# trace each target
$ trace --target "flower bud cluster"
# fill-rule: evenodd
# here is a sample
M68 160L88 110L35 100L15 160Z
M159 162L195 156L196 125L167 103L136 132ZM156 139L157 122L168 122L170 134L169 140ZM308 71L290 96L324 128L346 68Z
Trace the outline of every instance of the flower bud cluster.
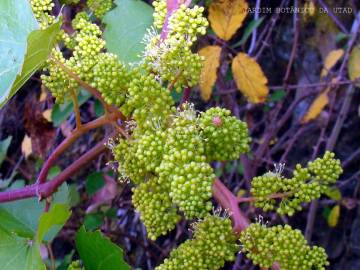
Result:
M166 16L167 12L167 0L154 0L152 4L154 8L154 14L153 12L154 22L154 26L159 29L161 29L162 28L165 21Z
M217 270L224 266L226 261L233 261L235 258L235 253L240 249L236 243L236 237L232 231L231 221L227 218L223 218L218 216L213 216L208 214L200 221L194 225L194 239L188 240L172 251L169 258L165 259L164 263L154 269L159 270L180 270L184 269L191 270Z
M76 260L78 261L74 261L69 265L67 270L84 270L84 269L81 265L80 261Z
M310 270L315 269L320 270L324 270L325 266L329 265L326 254L324 249L316 246L310 247L299 229L293 229L288 225L284 226L280 225L269 228L259 223L253 223L241 233L240 238L242 249L241 251L245 253L248 258L252 260L254 264L264 268L270 268L276 261L279 265L280 269L293 270Z
M147 181L139 185L132 189L133 193L132 200L135 207L140 214L140 218L144 223L147 229L148 237L154 241L159 235L164 235L170 230L172 230L180 219L180 217L177 213L177 209L173 207L172 201L169 195L169 192L165 185L160 185L154 176Z
M144 75L139 72L133 71L131 75L132 78L128 86L128 96L126 104L120 108L125 115L132 115L137 124L138 128L143 129L151 129L164 126L168 121L169 117L174 110L174 102L168 91L157 81L155 76L151 74Z
M246 123L239 120L235 117L231 115L231 111L217 107L214 107L201 114L200 121L200 126L202 130L202 135L205 140L205 150L208 161L219 161L234 160L238 159L240 154L248 152L250 140Z
M251 192L256 199L255 206L261 208L265 211L277 210L275 211L280 214L292 216L296 211L302 210L301 203L310 201L318 198L326 191L328 187L336 181L342 172L340 161L334 158L334 154L330 152L326 152L322 158L318 158L314 161L308 163L308 167L304 168L299 164L296 165L292 178L283 177L279 172L269 172L261 176L253 178Z
M54 3L50 0L30 0L30 2L35 17L39 23L40 27L40 29L45 29L55 21L55 17L54 16L50 14L54 6Z
M87 3L88 7L94 12L95 16L101 19L102 18L103 18L106 13L111 9L113 4L112 1L113 0L88 0Z
M204 35L208 24L207 20L202 14L204 10L203 7L196 6L189 8L185 5L181 5L178 9L173 12L169 18L168 25L166 29L167 33L166 39L162 39L158 33L150 31L147 37L144 59L144 64L149 71L154 72L165 82L172 85L177 91L181 91L185 87L192 87L198 83L200 76L203 58L197 54L191 53L191 47L199 34ZM166 1L156 1L154 5L155 7L155 26L161 28L164 22L166 15Z

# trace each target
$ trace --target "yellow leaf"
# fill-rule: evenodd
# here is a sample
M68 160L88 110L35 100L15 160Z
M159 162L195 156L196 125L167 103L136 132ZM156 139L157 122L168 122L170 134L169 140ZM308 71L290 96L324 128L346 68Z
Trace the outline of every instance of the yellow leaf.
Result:
M238 191L236 196L238 197L236 198L240 198L245 196L246 194L246 190L244 189L239 189L239 191Z
M335 205L331 210L327 220L328 222L329 227L336 227L337 223L338 224L340 213L340 207L339 205Z
M41 102L45 101L47 97L47 93L44 87L43 88L43 84L41 88L41 93L39 99L40 103Z
M348 66L349 78L352 80L359 79L360 77L360 44L352 49L352 51L350 55ZM358 84L357 84L360 88L360 83Z
M245 0L214 0L211 4L209 8L209 14L208 18L211 24L212 28L217 35L219 37L224 40L229 40L236 32L241 26L247 14L248 5Z
M21 147L22 152L24 155L26 159L32 152L32 147L31 138L28 136L26 134L22 142Z
M221 48L218 46L208 46L203 48L199 51L199 55L203 56L205 60L203 66L201 73L199 87L200 85L201 94L202 98L207 102L210 98L212 92L212 88L217 78L217 70L220 64L220 60Z
M316 119L328 103L329 102L328 93L330 89L331 88L327 88L325 91L319 94L310 106L307 112L301 121L301 123L306 123L314 119Z
M333 66L341 59L344 54L344 50L343 49L339 49L337 50L332 50L326 57L324 62L324 66L321 72L321 77L325 77Z
M261 68L257 62L245 53L240 53L232 60L232 70L236 84L240 91L247 97L249 101L255 103L259 103L264 102L267 96L269 91L267 85L267 79L263 73Z
M44 113L42 113L43 117L49 122L52 122L51 113L52 115L52 109L48 109L42 112Z

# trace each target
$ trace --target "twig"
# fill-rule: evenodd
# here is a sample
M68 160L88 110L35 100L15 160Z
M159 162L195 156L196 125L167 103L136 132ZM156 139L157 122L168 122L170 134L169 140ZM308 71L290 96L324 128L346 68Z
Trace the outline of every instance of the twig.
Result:
M333 150L336 144L341 129L349 111L352 98L354 92L354 88L353 85L349 85L346 94L343 104L341 108L340 113L335 124L329 139L327 142L326 149L329 150Z
M248 53L250 56L253 51L254 50L257 36L257 27L253 30L252 35L250 46L248 50ZM260 9L261 1L262 0L256 0L255 11L254 19L256 22L259 18L259 14L258 10Z
M74 111L76 119L76 127L77 129L81 128L82 124L81 122L81 118L79 106L78 100L74 90L72 88L71 93L74 107Z
M298 45L299 33L299 24L298 13L296 12L294 12L294 23L293 21L294 27L293 25L294 31L294 37L293 44L289 60L286 71L285 76L283 82L285 86L288 82L291 70L296 54ZM295 0L294 1L295 10L297 10L298 2L299 1Z
M326 12L331 18L337 26L343 33L348 34L349 34L349 32L341 22L338 17L334 14L331 8L329 8L323 0L318 0L319 4L326 10Z
M45 183L47 175L49 170L53 165L60 155L81 136L90 130L97 128L110 123L115 120L115 115L113 114L108 116L103 116L93 121L83 125L79 129L75 129L67 138L62 141L60 145L56 148L48 158L42 168L38 177L37 182L40 183Z
M64 170L57 176L50 181L42 184L36 183L32 185L29 185L19 189L5 191L0 193L0 202L8 202L27 198L38 197L40 201L41 199L46 198L53 194L58 188L62 184L70 177L74 174L78 172L80 168L82 168L90 164L90 162L103 152L106 150L105 144L109 138L106 138L91 149L74 162Z

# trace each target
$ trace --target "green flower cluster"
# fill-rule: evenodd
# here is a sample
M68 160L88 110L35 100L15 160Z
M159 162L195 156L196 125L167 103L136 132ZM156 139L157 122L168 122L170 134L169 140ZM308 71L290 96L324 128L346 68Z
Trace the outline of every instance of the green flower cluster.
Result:
M334 153L326 152L322 158L317 158L314 162L309 162L307 168L302 168L301 164L297 164L292 178L285 178L278 172L269 172L261 176L253 178L251 192L256 199L255 206L261 208L265 211L276 210L278 214L292 216L295 212L302 209L301 203L310 201L318 198L327 190L328 186L334 183L338 178L342 172L340 161L334 158Z
M280 225L269 228L259 223L253 223L248 228L241 232L240 239L242 246L242 252L244 252L248 258L252 260L254 264L260 265L260 267L269 268L276 262L278 263L281 269L288 270L310 270L315 269L320 270L324 270L325 266L329 265L326 254L324 249L316 246L310 247L302 234L300 230L293 229L288 225L282 226Z
M170 185L170 196L174 202L185 215L189 219L202 216L212 208L211 202L209 200L212 195L212 184L215 178L212 168L206 161L203 139L200 135L197 124L197 118L191 117L189 118L183 117L188 115L195 114L191 107L189 112L183 112L176 117L173 122L171 127L167 131L167 138L165 146L165 150L163 160L158 169L161 183Z
M203 58L197 54L191 52L192 43L197 40L197 35L201 34L205 34L208 23L206 19L202 14L204 10L202 7L196 6L189 8L182 4L180 8L173 12L169 18L167 30L167 35L166 39L161 39L160 35L155 31L149 31L145 41L147 45L145 51L144 64L148 71L156 73L160 77L162 81L172 85L175 89L179 91L186 87L190 87L196 85L199 81ZM161 28L164 22L166 14L166 1L158 1L154 3L155 11L154 15L156 27Z
M138 71L134 70L131 74L131 80L128 86L128 97L126 103L121 108L123 113L128 116L132 115L139 129L145 129L143 130L158 128L164 126L168 122L170 114L175 111L174 102L168 91L162 86L153 74L143 75Z
M54 16L50 14L54 6L54 3L50 0L30 0L30 2L35 17L39 23L40 27L40 29L45 29L55 21L55 17Z
M217 107L214 107L201 114L200 121L200 126L202 130L202 135L205 139L205 150L208 161L221 161L238 159L240 154L248 152L250 140L246 123L238 120L235 116L231 116L231 111Z
M161 29L163 26L164 22L166 18L167 10L167 0L154 0L152 4L154 8L154 12L153 15L154 19L154 23L153 23L156 28Z
M78 261L74 261L69 265L67 270L84 270L84 269L81 265L80 261L76 260Z
M189 270L216 270L224 266L225 261L233 261L235 258L235 253L240 249L236 243L236 237L232 231L231 221L229 219L210 215L206 215L203 220L194 225L194 238L183 243L176 249L171 252L169 258L165 259L164 263L154 269L159 270L180 270L184 269Z
M91 23L87 14L83 12L79 12L72 22L73 27L76 31L72 37L62 31L59 37L69 49L73 50L72 56L66 60L58 49L53 49L52 56L45 70L49 73L41 77L46 87L52 92L58 103L62 103L69 95L69 91L76 91L79 87L77 83L61 68L57 62L63 63L62 64L77 75L83 80L99 90L107 103L120 106L124 103L126 95L130 73L126 69L124 65L120 63L116 55L103 52L105 46L105 42L101 37L102 33L99 27L95 24Z
M147 229L148 237L154 241L159 235L165 235L168 231L173 229L176 224L180 219L169 195L169 191L166 186L159 184L158 179L152 176L148 181L144 182L132 189L133 193L132 200L135 207L140 214L140 217Z
M120 62L117 56L111 53L102 53L98 55L96 64L92 70L93 77L91 85L97 89L101 92L104 99L108 104L113 104L119 107L124 103L126 96L128 85L130 78L130 74L127 70L125 66Z
M120 174L130 178L134 183L139 184L145 181L149 176L154 175L157 168L160 164L162 160L166 135L166 133L160 130L150 131L152 130L148 130L143 133L135 133L131 140L121 140L113 149L113 153L116 159L119 163L119 170Z
M186 5L182 5L170 16L168 25L169 31L169 35L170 39L175 39L182 42L184 41L187 42L187 45L190 46L197 40L197 35L205 35L207 27L208 27L208 23L207 19L203 16L204 8L196 5L192 8L188 8Z
M68 74L61 68L60 68L58 64L53 62L54 61L59 62L67 66L68 61L64 58L61 52L54 48L51 54L52 59L47 62L47 66L43 69L49 73L49 75L44 75L46 74L41 75L42 82L52 93L52 95L56 98L56 102L61 103L64 101L65 97L69 96L69 91L73 90L78 88L78 83L74 79L70 78Z
M137 209L141 214L150 236L154 238L175 226L175 214L178 208L189 219L205 216L212 208L210 200L212 196L212 187L215 177L213 170L209 163L206 151L207 143L212 143L207 128L207 123L212 126L213 122L208 123L204 120L206 115L210 115L214 112L221 116L224 123L229 123L229 131L232 126L237 126L240 121L230 115L228 111L219 108L211 109L200 117L197 114L192 105L187 104L175 114L171 114L170 105L164 121L158 121L157 127L153 118L154 108L164 102L156 99L164 95L170 95L165 90L161 90L152 97L148 94L157 89L150 80L149 83L132 91L130 87L128 100L123 107L128 106L131 100L136 98L136 102L132 105L135 110L141 110L139 114L131 113L137 124L132 131L132 138L128 140L120 140L113 148L113 153L119 164L118 168L120 175L130 180L139 186L134 189L134 194L148 190L150 186L155 191L154 185L159 186L156 192L149 192L148 196L135 196L134 203ZM155 208L150 207L146 212L146 205L158 205L160 190L162 195L167 194L169 200L166 208L174 222L167 221L167 225L160 225L156 216L151 216ZM237 137L235 133L236 140L232 141L243 145L243 141L248 142L248 138ZM155 119L159 119L160 113L166 112L166 107L163 106ZM235 147L228 147L227 150L233 153ZM224 156L232 155L223 151ZM130 95L139 93L135 98ZM145 82L139 80L139 84ZM148 80L149 76L143 79ZM208 137L203 135L208 133ZM157 180L147 180L153 178ZM174 210L169 211L170 207ZM135 84L132 80L131 84ZM150 123L145 125L142 123Z
M88 0L87 3L88 7L94 12L95 16L101 19L112 7L113 3L112 4L112 0Z

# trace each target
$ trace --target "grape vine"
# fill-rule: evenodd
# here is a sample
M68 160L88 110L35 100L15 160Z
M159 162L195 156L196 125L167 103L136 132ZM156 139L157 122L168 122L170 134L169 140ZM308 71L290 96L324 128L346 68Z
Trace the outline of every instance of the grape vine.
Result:
M179 269L210 270L220 269L227 262L234 261L239 251L260 267L287 270L323 270L329 264L325 250L320 247L309 245L299 229L294 229L289 225L266 226L261 223L252 223L246 228L248 220L243 217L236 198L228 189L226 194L216 189L216 177L213 164L224 164L249 153L251 140L247 123L232 115L230 110L216 106L199 113L186 97L178 106L172 96L173 91L181 92L199 84L200 76L204 58L195 52L195 44L200 36L205 35L209 24L204 15L204 6L191 5L190 1L178 1L170 8L170 0L153 0L154 14L154 23L142 40L146 45L138 63L122 63L117 55L106 50L101 21L113 5L112 1L88 0L71 21L71 30L63 28L57 36L57 43L43 69L41 77L42 83L54 96L56 103L60 104L70 100L74 103L77 125L71 136L65 142L40 174L39 186L30 186L27 196L49 197L65 179L55 178L57 184L44 184L51 162L71 144L77 137L91 129L107 124L112 125L115 134L107 144L112 152L120 182L130 184L132 192L132 202L146 228L147 236L153 241L173 230L181 219L192 223L192 238L175 248L156 270L175 270ZM292 216L303 208L304 204L319 198L334 184L343 172L340 161L336 159L334 153L327 150L323 156L309 162L305 167L297 163L291 177L284 177L281 168L252 178L249 201L265 212L273 211L280 215ZM105 115L89 124L82 125L77 98L81 86L91 92L104 105ZM34 15L42 29L46 29L59 19L51 14L54 6L51 0L30 0ZM102 143L84 157L82 164L103 151L105 147ZM213 197L224 207L225 215L214 212ZM67 270L84 270L82 261L73 261ZM242 226L234 227L238 217L245 219ZM65 3L78 5L79 1L72 0Z

